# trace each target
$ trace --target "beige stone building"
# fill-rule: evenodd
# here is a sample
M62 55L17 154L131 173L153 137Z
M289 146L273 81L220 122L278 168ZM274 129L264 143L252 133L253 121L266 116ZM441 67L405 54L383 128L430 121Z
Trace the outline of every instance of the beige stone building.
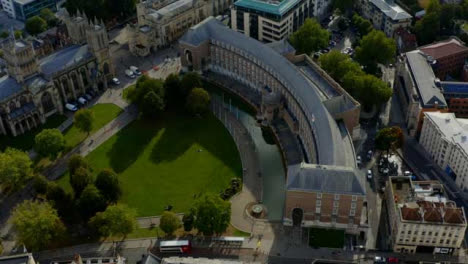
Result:
M457 255L462 246L467 225L465 213L463 208L456 205L454 201L449 200L446 196L443 185L437 181L413 181L408 177L403 177L390 177L386 186L386 200L390 233L388 237L388 242L395 252L410 253L427 252L435 254L444 254Z
M128 26L129 38L129 48L132 53L139 56L147 56L151 51L155 51L162 47L166 47L175 41L180 37L192 26L197 24L207 17L218 14L225 10L230 6L231 0L146 0L137 4L137 24Z
M110 56L107 32L103 24L96 21L90 22L84 17L77 16L73 17L68 16L64 19L74 43L39 60L30 41L20 39L16 39L12 36L3 41L0 46L4 53L8 74L0 78L0 133L15 136L46 122L46 118L56 113L64 113L64 104L75 99L90 89L97 91L107 89L107 82L114 76L114 70Z
M364 17L370 20L375 28L383 31L387 36L392 38L394 36L394 32L400 27L407 28L411 25L412 16L408 13L395 2L397 1L389 0L359 0L358 3Z
M356 167L356 161L351 134L347 131L352 131L357 124L354 114L359 113L359 104L346 93L312 62L294 56L294 50L284 41L266 45L241 33L233 31L214 18L208 18L188 31L179 41L179 49L183 71L195 71L201 73L206 80L230 90L256 109L257 122L272 129L280 145L287 168L286 197L284 201L283 216L283 225L294 225L299 228L313 226L344 229L355 234L367 219L362 216L366 191L363 181L364 176ZM318 199L322 204L317 207Z

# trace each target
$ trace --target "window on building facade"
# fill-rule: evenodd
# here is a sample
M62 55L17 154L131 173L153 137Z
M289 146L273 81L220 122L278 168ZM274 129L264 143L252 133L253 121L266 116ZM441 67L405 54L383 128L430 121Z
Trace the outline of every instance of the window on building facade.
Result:
M334 207L336 208L333 208L333 213L335 216L338 212L338 208Z
M357 196L356 195L352 195L352 201L357 201Z
M334 197L335 200L339 200L340 199L340 195L339 194L335 194Z

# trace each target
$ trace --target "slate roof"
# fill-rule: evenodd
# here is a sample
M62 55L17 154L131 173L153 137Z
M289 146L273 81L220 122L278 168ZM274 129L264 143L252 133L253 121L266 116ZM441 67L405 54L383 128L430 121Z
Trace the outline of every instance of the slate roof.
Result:
M363 181L364 176L359 170L347 167L300 164L288 166L287 190L306 191L315 191L325 193L359 195L365 195L366 192Z
M428 62L426 57L420 51L416 50L416 51L407 52L406 54L407 62L411 72L412 77L415 82L416 88L423 107L433 107L436 101L439 106L447 106L446 100L442 94L441 89L435 85L436 78L432 69Z
M20 92L23 88L24 87L13 78L6 75L2 77L0 77L0 101L5 99L16 93Z
M42 72L46 78L52 77L55 73L73 66L94 56L88 51L88 45L73 45L68 47L51 54L40 61L39 65Z
M302 0L280 0L276 1L272 0L273 1L259 0L239 0L234 3L235 7L236 6L268 13L275 15L282 15L286 13Z
M28 253L24 254L16 255L12 256L8 256L0 257L0 264L27 264L29 259L30 254Z
M464 46L463 43L454 38L450 38L452 39L442 41L432 44L427 45L419 48L421 51L437 60L445 57L455 55L459 53L468 51L468 47Z
M158 20L162 19L165 17L172 17L177 14L179 14L184 11L189 9L193 7L194 0L178 0L157 10L153 9L152 9L150 14L148 15Z
M283 39L281 40L272 42L265 44L270 47L280 54L282 55L284 54L295 53L295 48L291 45L287 39Z
M19 108L17 108L11 111L8 115L11 119L14 119L20 116L22 116L31 112L36 108L34 104L35 103L30 102L23 105Z
M179 42L185 44L196 47L207 41L218 41L232 46L249 56L256 59L277 74L277 78L286 83L287 88L294 97L307 117L314 132L317 153L319 153L318 160L318 164L348 166L356 167L355 155L346 155L345 153L353 152L353 145L344 141L336 122L326 109L322 103L318 93L319 88L307 80L293 64L274 50L260 42L243 34L230 29L212 17L211 16L189 30L180 38Z
M377 0L370 0L370 2L374 4L380 11L393 20L400 20L412 18L412 16L395 3L393 1Z

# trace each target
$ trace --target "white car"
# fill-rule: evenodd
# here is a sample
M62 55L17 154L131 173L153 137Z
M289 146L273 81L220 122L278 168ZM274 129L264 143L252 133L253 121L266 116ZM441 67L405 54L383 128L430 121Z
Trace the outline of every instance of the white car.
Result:
M357 159L356 157L358 167L360 167L362 163L361 156L359 155L358 154Z
M409 171L404 171L404 176L410 176L413 174Z
M372 179L373 175L371 170L368 170L367 173L367 179L370 179L368 180Z
M133 71L127 69L126 71L125 69L125 73L127 77L132 78L132 79L136 77L134 73L133 72Z
M82 105L85 105L87 102L87 100L83 97L79 97L77 101Z
M138 76L140 76L142 74L140 70L135 66L130 66L129 68L132 72Z
M112 83L116 85L119 85L120 84L120 80L117 78L112 78Z
M74 112L78 110L77 106L73 105L74 104L67 103L66 105L65 103L65 108L70 111Z

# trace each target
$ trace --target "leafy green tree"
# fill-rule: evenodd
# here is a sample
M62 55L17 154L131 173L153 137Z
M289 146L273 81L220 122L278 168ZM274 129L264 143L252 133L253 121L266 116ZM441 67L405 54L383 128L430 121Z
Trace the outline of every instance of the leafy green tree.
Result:
M194 219L195 221L193 213L187 213L186 215L185 213L182 219L184 230L184 231L188 232L192 230L193 229Z
M290 42L299 54L310 54L314 52L327 47L329 42L330 36L327 30L322 28L318 22L314 19L307 18L304 23L297 31L292 34L290 38Z
M374 30L362 38L359 45L356 49L356 60L362 64L366 68L372 72L374 72L377 67L377 63L388 64L395 57L396 53L396 44L394 40L390 38L387 38L385 34L381 31Z
M426 14L433 13L440 13L441 9L441 5L439 0L430 0L428 5L426 9Z
M440 25L441 29L444 33L448 34L452 33L453 29L454 29L457 10L457 9L461 7L457 4L444 4L441 6L440 13Z
M33 187L36 193L39 194L46 194L49 182L44 176L40 175L36 175L35 177L34 175Z
M75 170L74 174L70 174L70 183L74 191L75 195L75 197L80 197L81 194L86 187L93 182L93 179L91 174L88 169L84 168L85 167L81 167L76 170Z
M106 207L106 202L104 198L99 191L94 185L90 184L83 190L78 200L78 204L81 214L82 218L86 220L91 218L93 216L98 212L104 211Z
M0 34L0 38L7 38L9 35L10 34L6 31L2 31Z
M24 34L25 33L21 30L15 30L14 33L14 35L16 39L19 39L23 38Z
M353 14L352 21L353 25L356 27L361 36L364 36L371 32L373 29L372 23L369 20L365 19L356 13Z
M71 206L70 206L72 203L72 199L71 195L66 192L63 188L54 182L48 182L46 196L46 198L53 206L58 212L60 216L68 216L72 210Z
M436 13L430 13L425 15L422 19L416 22L414 29L415 32L417 37L418 43L423 44L427 44L433 42L440 34L440 15Z
M344 78L343 85L353 97L357 99L363 106L365 110L370 110L373 105L379 106L389 100L392 94L392 89L384 82L380 79L372 75L368 74L360 75L350 74L346 74Z
M33 175L32 167L32 162L29 157L27 153L16 149L11 148L7 148L4 153L0 153L0 185L5 189L17 190L21 188L29 178Z
M166 105L170 107L176 107L180 105L180 102L184 103L183 96L184 96L181 90L181 82L179 76L176 74L172 73L165 79L163 87L164 87L165 97L166 101Z
M391 149L396 149L402 147L404 140L404 136L403 132L401 128L396 126L392 126L394 127L390 127L384 128L378 131L376 137L375 141L376 145L376 148L380 150L387 151L387 152Z
M147 92L143 98L143 100L141 106L141 110L144 115L150 117L155 117L163 111L165 107L164 100L161 96L152 91Z
M357 75L363 74L363 72L360 65L352 60L349 56L340 52L341 51L333 50L328 53L322 55L319 59L320 64L321 68L327 72L333 79L340 83L342 83L344 77L348 72L352 72Z
M12 215L12 223L17 232L17 239L19 244L24 244L30 251L37 251L46 248L50 243L58 238L65 233L65 228L57 214L56 210L52 208L52 206L46 202L35 202L28 200L26 200L15 208Z
M206 113L209 109L210 100L210 96L208 92L202 88L194 88L189 94L187 97L186 102L186 107L189 112L193 114L199 114L201 115Z
M86 132L89 137L89 135L93 128L94 120L94 114L92 110L88 109L80 109L75 113L74 118L74 124L80 131L85 132Z
M189 72L185 74L184 74L181 81L181 87L179 96L181 96L181 100L184 101L192 89L196 87L202 87L202 82L201 78L199 74L195 72Z
M47 31L47 22L42 18L38 16L34 16L26 20L25 27L26 31L30 34L32 35L36 35L45 31L46 29Z
M90 226L94 228L100 235L105 237L112 236L120 235L124 237L136 229L137 224L136 221L136 214L134 210L122 204L108 206L105 211L99 212L93 217L89 221Z
M39 16L47 22L48 27L53 27L57 25L58 21L58 19L56 18L54 13L48 8L45 8L41 9Z
M163 232L164 231L167 235L171 235L181 226L181 222L179 218L175 213L167 211L164 211L160 219L160 224L159 226Z
M221 199L218 195L210 194L206 194L198 199L192 209L195 219L194 226L197 230L205 235L220 234L224 232L229 225L231 212L231 207L229 201L225 201Z
M116 203L120 197L122 192L119 183L118 177L116 173L111 169L103 169L98 175L95 181L95 185L104 197L108 203Z
M79 168L84 168L88 170L90 169L89 165L85 158L78 154L73 154L68 161L68 169L71 175L75 174L75 171Z
M44 157L50 157L55 159L60 152L64 149L65 145L65 140L62 133L57 129L45 129L35 136L35 149L38 153L40 155Z

